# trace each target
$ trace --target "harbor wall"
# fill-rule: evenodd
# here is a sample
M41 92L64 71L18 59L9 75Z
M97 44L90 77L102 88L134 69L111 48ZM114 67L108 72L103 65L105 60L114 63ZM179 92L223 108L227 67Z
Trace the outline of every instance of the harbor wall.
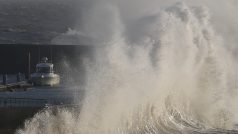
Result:
M23 125L25 120L34 116L35 113L40 110L44 108L41 107L1 107L0 110L0 130L3 129L7 129L12 130L12 129L14 130Z

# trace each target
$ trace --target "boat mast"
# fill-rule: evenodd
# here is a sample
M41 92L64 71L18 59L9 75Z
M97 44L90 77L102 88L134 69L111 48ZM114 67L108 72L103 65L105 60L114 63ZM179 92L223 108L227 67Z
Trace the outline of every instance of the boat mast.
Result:
M30 79L31 69L31 54L29 50L28 55L28 76L27 74L28 79Z
M41 60L41 55L40 52L41 54L40 50L40 46L38 46L38 62L42 61Z
M53 49L52 51L52 44L50 47L50 58L52 64L53 62L53 58L52 53Z

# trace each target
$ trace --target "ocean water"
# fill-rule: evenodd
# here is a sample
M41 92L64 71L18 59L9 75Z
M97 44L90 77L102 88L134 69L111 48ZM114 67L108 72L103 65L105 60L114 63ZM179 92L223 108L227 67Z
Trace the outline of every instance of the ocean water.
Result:
M64 32L69 28L73 26L73 22L75 22L74 10L73 1L65 2L61 0L34 0L36 1L28 0L23 0L19 1L11 0L0 0L0 24L1 22L0 31L0 44L13 44L17 43L18 44L50 44L52 39Z
M173 1L140 2L112 1L103 0L97 2L93 0L93 5L84 15L85 24L70 30L58 37L56 41L68 40L72 39L75 41L83 36L90 38L96 43L93 60L85 58L83 64L86 68L85 89L84 101L77 102L82 104L79 110L74 110L66 108L59 108L57 112L47 109L36 114L33 118L26 121L23 127L16 130L16 134L135 134L206 134L229 133L237 133L238 114L237 91L238 86L237 81L238 74L237 69L237 63L235 59L236 47L234 44L235 40L226 41L229 39L234 39L237 32L232 32L231 37L227 37L226 32L218 21L223 22L221 18L215 18L221 13L223 14L228 12L227 7L235 5L236 1L220 1L217 6L209 6L210 2L206 2L197 4L197 2L185 1L177 3ZM230 5L223 9L224 3ZM224 25L231 26L227 21ZM79 96L71 96L75 99ZM222 18L229 21L229 18ZM136 9L131 9L134 5ZM220 12L216 12L218 7ZM218 1L212 1L213 4Z

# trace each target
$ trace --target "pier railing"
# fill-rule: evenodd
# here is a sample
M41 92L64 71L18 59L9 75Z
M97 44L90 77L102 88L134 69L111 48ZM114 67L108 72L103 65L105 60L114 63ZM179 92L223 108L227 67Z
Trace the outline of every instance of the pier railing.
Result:
M48 104L48 100L44 99L40 99L24 98L0 98L0 107L40 107L44 106Z

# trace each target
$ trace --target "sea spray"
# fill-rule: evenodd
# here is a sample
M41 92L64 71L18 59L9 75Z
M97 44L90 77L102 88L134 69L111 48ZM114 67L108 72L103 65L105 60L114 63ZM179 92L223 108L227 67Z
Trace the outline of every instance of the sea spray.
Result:
M101 27L95 34L92 28L86 35L92 35L99 44L96 48L94 53L95 59L84 62L86 69L85 98L79 114L77 117L74 112L59 111L56 115L51 114L50 109L38 114L26 123L24 128L17 131L17 133L24 134L44 133L45 134L58 133L87 134L126 133L130 134L147 133L157 134L158 133L166 134L175 133L209 133L210 129L220 128L221 129L234 129L234 126L237 121L236 114L237 110L236 97L235 98L237 83L229 83L235 80L235 63L225 47L222 38L214 31L210 21L209 11L205 8L188 6L184 3L178 3L163 10L138 18L136 27L129 25L124 25L121 19L120 10L114 6L107 5L107 9L96 8L97 14L102 10L109 10L111 14L106 14L106 18L110 20L111 25L107 33L110 33L110 37L100 36ZM92 21L89 26L96 24ZM126 36L128 33L133 34L132 36ZM132 30L128 32L127 29Z

